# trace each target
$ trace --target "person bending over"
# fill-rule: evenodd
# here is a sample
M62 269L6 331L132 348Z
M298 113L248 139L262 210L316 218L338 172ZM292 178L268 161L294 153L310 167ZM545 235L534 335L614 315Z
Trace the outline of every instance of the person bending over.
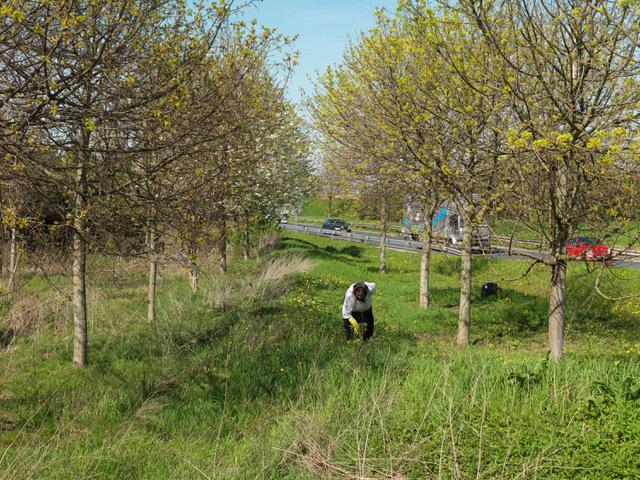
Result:
M346 291L342 308L342 313L343 323L347 340L354 338L354 329L359 330L360 326L364 325L363 340L366 341L373 335L374 327L374 318L372 312L372 296L376 289L376 284L367 282L359 282L351 285Z

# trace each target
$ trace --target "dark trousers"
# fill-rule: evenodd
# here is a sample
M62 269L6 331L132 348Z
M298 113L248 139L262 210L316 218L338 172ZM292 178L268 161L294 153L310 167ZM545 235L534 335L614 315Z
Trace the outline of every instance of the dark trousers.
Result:
M373 335L374 329L374 319L371 308L363 312L353 312L351 314L361 327L359 328L364 328L363 336L363 340L367 340ZM343 319L343 323L346 335L347 340L353 339L354 335L354 331L352 326L348 319Z

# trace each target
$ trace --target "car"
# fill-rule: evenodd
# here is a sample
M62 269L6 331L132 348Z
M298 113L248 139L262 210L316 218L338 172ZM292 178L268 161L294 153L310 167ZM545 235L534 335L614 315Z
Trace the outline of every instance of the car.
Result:
M337 218L327 218L323 223L321 229L326 230L351 232L349 224L345 221L341 219Z
M603 244L598 238L592 237L576 237L569 239L567 245L567 255L575 257L581 257L587 260L608 260L611 256L611 248Z

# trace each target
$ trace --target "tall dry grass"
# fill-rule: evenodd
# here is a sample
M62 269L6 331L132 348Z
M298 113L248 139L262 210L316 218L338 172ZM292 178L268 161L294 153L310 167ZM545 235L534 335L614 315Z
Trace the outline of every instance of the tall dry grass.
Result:
M62 334L68 327L68 320L71 314L70 305L66 296L59 292L53 292L47 295L42 295L30 293L24 294L17 294L13 297L5 315L0 320L0 329L12 330L17 335L33 335L45 330L49 330Z
M251 303L261 302L279 295L285 292L289 286L289 280L293 275L311 270L314 264L308 259L300 255L290 255L272 258L264 262L256 273L242 276L227 275L213 279L208 286L203 289L205 302L209 305L226 310L233 307L238 307Z
M271 251L275 249L279 245L280 241L280 234L278 230L267 230L257 235L255 239L255 251L258 256L262 256Z

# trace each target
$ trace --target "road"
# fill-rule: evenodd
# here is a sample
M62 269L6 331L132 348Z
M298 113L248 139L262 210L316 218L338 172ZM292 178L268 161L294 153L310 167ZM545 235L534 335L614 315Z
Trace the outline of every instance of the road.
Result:
M281 228L292 231L296 231L314 235L362 243L378 245L381 237L380 233L367 231L354 231L350 232L322 230L319 226L293 222L279 224ZM520 260L531 260L535 258L543 258L545 253L530 249L512 248L510 255L507 251L507 247L495 246L486 251L475 253L477 255L482 255L493 258ZM405 239L399 236L387 235L387 245L390 248L405 251L419 252L422 248L422 242ZM613 266L636 268L640 268L640 256L621 257L612 262ZM431 250L460 256L461 251L458 247L439 244L433 244Z

